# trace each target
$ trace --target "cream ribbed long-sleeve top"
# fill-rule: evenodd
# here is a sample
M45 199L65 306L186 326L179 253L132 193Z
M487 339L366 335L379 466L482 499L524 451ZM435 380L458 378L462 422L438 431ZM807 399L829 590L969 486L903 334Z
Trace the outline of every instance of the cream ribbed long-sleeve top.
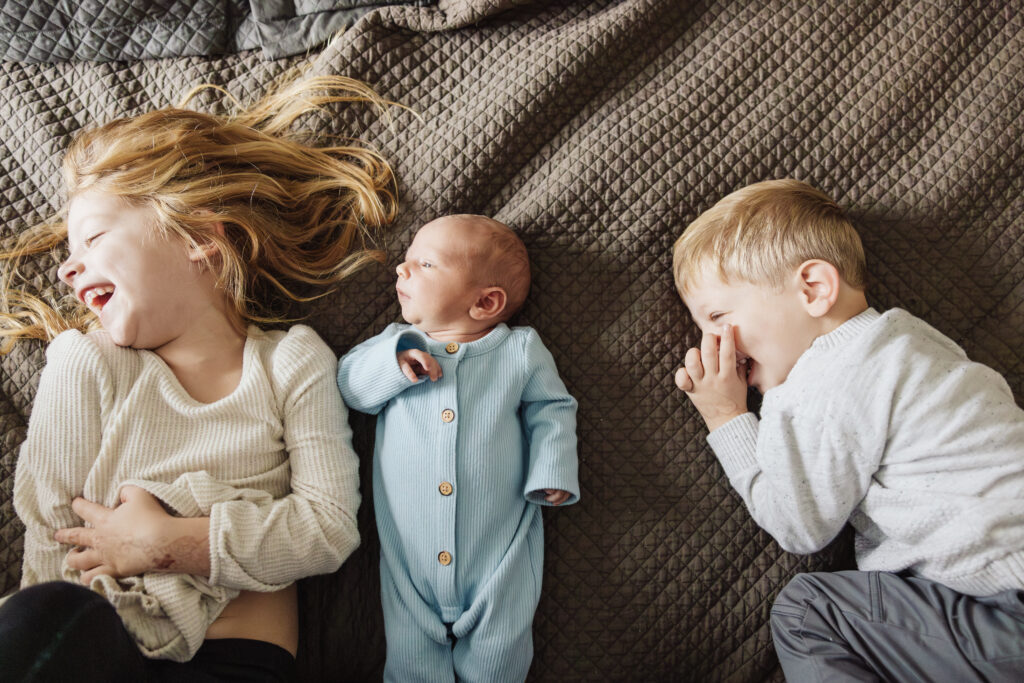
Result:
M100 575L90 585L113 603L144 655L181 661L190 659L204 640L206 629L240 590L275 591L301 577L334 571L359 543L355 517L359 503L357 459L352 449L346 410L335 385L336 357L311 328L297 325L286 332L248 329L240 384L230 395L207 405L191 398L158 354L115 346L106 333L65 332L52 341L17 466L14 505L26 528L22 587L49 580L79 581L79 573L64 564L68 548L53 541L54 530L83 524L69 505L76 495L112 507L122 486L132 484L149 491L178 516L210 518L210 578L157 572L119 580Z

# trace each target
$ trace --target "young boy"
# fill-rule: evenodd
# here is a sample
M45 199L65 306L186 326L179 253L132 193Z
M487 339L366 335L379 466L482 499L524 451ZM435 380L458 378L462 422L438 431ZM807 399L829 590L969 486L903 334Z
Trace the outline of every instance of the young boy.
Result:
M503 324L524 303L531 279L526 248L509 227L483 216L456 215L436 219L419 230L399 267L396 288L404 320L354 348L340 360L338 383L346 403L354 409L377 416L374 466L374 504L381 545L381 583L387 647L384 681L524 681L532 659L532 620L540 595L543 559L543 531L540 506L574 503L579 499L575 427L576 401L566 392L550 354L533 329Z
M1001 375L970 360L952 340L899 308L881 314L866 304L864 252L855 230L832 199L801 181L783 180L753 184L727 196L693 222L675 244L673 270L678 291L704 335L699 349L689 349L675 379L708 424L708 441L756 521L790 552L811 553L827 545L849 521L855 529L858 571L799 575L780 594L772 610L772 632L783 669L790 681L875 680L1024 680L1024 416ZM748 384L763 393L760 419L746 409Z

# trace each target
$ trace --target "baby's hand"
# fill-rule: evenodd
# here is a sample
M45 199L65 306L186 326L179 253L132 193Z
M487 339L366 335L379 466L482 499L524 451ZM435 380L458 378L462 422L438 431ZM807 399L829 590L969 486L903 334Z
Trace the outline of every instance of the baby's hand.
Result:
M564 490L550 489L544 489L545 494L545 500L555 506L557 506L569 499L570 493Z
M734 330L731 325L725 325L721 337L708 333L703 335L700 349L692 348L687 351L685 358L685 366L678 369L675 375L676 386L685 392L704 419L710 431L747 412L746 402L747 392L746 378L747 366L736 362Z
M408 349L397 353L397 359L401 370L412 382L416 383L419 376L428 376L432 382L442 377L441 368L437 360L427 352L419 349Z

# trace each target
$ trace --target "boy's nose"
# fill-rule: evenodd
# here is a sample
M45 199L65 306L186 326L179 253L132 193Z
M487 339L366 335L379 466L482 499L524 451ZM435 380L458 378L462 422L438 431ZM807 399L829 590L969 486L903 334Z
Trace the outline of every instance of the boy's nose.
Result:
M405 262L397 264L396 271L400 278L407 279L409 276L409 271L407 266Z

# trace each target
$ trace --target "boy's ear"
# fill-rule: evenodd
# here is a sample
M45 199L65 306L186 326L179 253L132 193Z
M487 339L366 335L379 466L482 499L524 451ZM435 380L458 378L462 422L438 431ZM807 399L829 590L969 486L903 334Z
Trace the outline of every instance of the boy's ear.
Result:
M210 260L219 255L219 246L212 240L206 239L201 242L197 241L190 246L188 250L189 260L192 262L202 262ZM223 237L225 233L225 229L222 221L211 224L210 229L214 232Z
M841 283L841 278L836 267L829 262L819 259L811 259L801 264L797 270L799 295L803 306L812 317L818 318L828 314L838 299Z
M503 287L493 286L481 289L479 296L470 309L469 314L474 320L485 321L498 317L504 311L507 304L507 295Z

